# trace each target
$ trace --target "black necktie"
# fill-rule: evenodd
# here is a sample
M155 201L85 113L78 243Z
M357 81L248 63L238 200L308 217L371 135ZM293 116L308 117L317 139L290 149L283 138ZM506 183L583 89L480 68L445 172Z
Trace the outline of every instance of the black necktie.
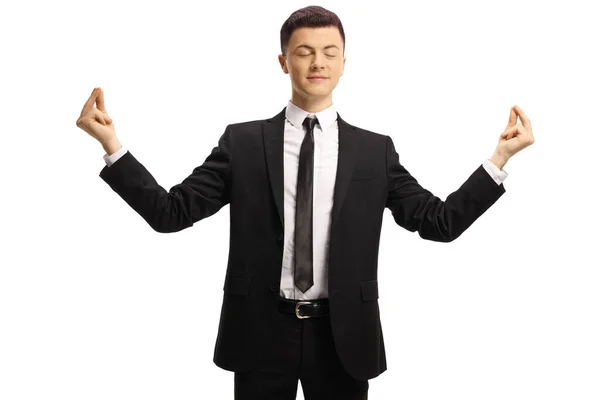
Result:
M314 155L314 143L313 130L318 118L311 118L307 117L302 124L306 129L305 136L300 149L299 160L296 199L295 238L295 269L294 273L295 285L298 289L304 293L314 285L313 278L313 177Z

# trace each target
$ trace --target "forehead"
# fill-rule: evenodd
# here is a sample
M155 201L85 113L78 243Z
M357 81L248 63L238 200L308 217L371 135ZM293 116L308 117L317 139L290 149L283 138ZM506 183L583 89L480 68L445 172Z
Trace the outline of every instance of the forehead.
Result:
M329 44L338 44L341 49L342 37L337 27L333 26L329 26L325 27L305 27L297 28L292 34L290 38L290 48L301 44L305 44L311 46L322 47Z

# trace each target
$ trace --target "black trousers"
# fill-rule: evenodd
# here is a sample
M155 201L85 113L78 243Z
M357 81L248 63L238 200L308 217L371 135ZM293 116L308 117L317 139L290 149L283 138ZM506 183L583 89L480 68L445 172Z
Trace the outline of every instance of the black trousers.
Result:
M302 319L298 319L295 315L280 313L275 343L277 360L272 364L278 367L249 371L239 371L234 373L234 400L295 400L299 381L301 382L305 400L368 400L368 381L358 381L351 377L342 366L334 346L329 316Z

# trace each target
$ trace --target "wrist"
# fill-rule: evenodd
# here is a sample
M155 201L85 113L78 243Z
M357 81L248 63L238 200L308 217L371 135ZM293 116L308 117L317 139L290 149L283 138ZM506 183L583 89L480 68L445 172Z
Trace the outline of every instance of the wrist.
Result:
M508 157L499 151L498 150L494 152L494 153L489 159L498 169L502 170L502 169L508 160L509 157Z
M116 137L102 143L102 146L105 151L109 156L113 154L122 147L122 146L117 138Z

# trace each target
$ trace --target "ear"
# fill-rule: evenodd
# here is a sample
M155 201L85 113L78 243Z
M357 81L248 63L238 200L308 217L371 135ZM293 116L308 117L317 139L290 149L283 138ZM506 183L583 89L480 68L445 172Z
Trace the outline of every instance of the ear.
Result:
M340 76L342 76L344 71L346 59L346 57L343 58L343 63L341 72Z
M289 72L287 66L286 58L281 54L278 57L279 62L282 69L285 74L288 74Z

